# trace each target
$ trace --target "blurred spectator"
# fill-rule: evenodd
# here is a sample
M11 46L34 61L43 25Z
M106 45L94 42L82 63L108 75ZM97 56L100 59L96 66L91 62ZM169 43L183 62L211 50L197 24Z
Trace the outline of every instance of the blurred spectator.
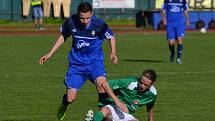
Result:
M42 5L42 1L40 0L32 0L31 3L33 11L33 13L35 21L35 28L40 30L44 30L43 23L43 14Z

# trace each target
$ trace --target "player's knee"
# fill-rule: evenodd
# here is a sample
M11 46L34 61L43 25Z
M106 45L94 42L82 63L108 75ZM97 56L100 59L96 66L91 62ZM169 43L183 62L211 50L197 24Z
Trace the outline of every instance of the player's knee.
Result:
M106 91L104 89L106 88L107 84L106 78L104 77L98 77L96 80L97 89L99 93L103 93Z
M70 95L72 94L68 95L67 99L69 103L71 103L75 101L76 97L75 95Z

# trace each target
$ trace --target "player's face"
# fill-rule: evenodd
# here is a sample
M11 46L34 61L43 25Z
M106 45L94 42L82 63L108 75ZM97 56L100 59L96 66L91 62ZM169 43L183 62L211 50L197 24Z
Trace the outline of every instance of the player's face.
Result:
M149 89L153 83L150 79L144 76L142 76L139 82L138 87L139 91L142 92L143 92Z
M92 11L91 13L90 11L85 13L81 12L79 14L79 18L82 24L83 23L85 25L87 25L89 22L92 15Z

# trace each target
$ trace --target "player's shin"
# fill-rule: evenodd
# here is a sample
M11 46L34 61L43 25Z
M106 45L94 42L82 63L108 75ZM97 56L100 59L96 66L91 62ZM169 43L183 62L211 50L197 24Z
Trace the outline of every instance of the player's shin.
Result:
M182 54L183 50L183 44L178 44L177 51L177 59L181 59Z

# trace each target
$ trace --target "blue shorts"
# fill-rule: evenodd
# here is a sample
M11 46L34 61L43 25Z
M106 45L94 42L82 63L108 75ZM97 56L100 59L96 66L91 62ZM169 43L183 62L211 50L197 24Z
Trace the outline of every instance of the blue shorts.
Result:
M42 6L34 6L33 9L33 14L36 20L37 19L43 18L43 15Z
M86 80L90 80L92 83L96 83L93 81L95 81L97 77L102 76L106 77L106 73L104 63L103 61L97 61L95 62L94 62L88 65L80 65L82 66L78 65L70 64L66 75L65 78L65 85L69 90L69 88L73 88L79 90L85 82Z
M167 40L171 41L172 40L177 40L178 37L182 37L183 38L185 34L185 24L183 23L168 23L166 30L167 32Z

